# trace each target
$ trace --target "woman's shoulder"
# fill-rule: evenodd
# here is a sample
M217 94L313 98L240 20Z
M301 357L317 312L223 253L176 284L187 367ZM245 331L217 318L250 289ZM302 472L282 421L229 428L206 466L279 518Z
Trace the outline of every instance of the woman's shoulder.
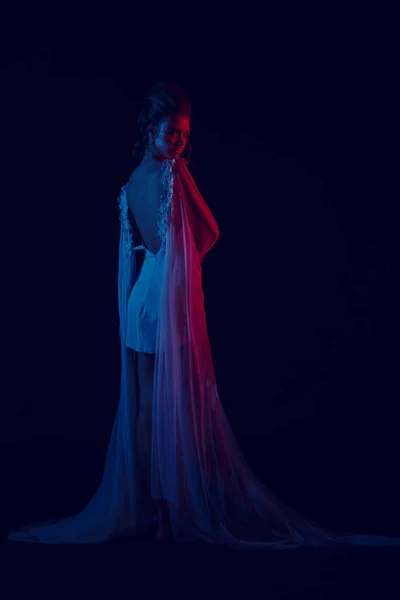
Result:
M161 172L164 163L154 160L147 160L141 162L133 171L131 177L134 177L150 175Z
M159 162L155 165L149 164L141 164L133 171L126 186L127 202L132 213L135 214L136 207L146 204L148 206L159 203L161 191L161 166Z
M133 189L138 189L142 188L149 189L152 184L157 184L161 177L162 173L162 163L151 163L145 164L141 163L132 172L128 182L127 187Z

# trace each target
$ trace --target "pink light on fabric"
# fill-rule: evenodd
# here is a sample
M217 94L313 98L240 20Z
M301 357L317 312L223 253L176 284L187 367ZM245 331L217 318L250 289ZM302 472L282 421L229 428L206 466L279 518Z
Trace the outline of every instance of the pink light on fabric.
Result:
M170 178L171 207L169 221L166 225L166 259L161 301L155 372L151 489L152 498L165 498L169 504L174 537L180 541L192 541L196 539L238 547L258 548L273 547L285 548L306 545L316 545L400 543L400 540L322 530L317 524L285 506L254 478L243 456L226 417L218 393L208 337L202 287L202 261L218 239L219 231L213 216L199 192L184 160L167 161L164 167Z

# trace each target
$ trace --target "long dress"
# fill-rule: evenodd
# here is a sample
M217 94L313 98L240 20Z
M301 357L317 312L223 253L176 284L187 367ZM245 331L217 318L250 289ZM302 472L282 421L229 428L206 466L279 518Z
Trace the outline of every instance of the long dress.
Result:
M218 392L208 339L202 287L202 261L219 237L218 228L183 159L166 160L162 166L162 197L160 207L159 232L165 254L156 337L152 432L151 495L153 499L164 498L169 505L174 540L184 543L202 541L243 549L292 549L307 546L321 547L346 546L400 546L400 538L329 531L284 505L254 476L244 458L226 417ZM137 275L135 247L138 233L129 220L125 185L118 200L121 222L118 282L121 352L120 399L109 445L102 481L91 500L81 512L69 518L30 525L9 534L11 540L46 543L96 543L120 536L136 536L142 525L154 520L151 503L138 476L136 448L136 431L138 404L137 356L127 344L128 303Z

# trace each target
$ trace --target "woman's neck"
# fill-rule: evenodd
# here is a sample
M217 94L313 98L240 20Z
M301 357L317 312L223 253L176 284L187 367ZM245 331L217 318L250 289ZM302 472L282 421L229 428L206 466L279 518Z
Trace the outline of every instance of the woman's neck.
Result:
M150 149L147 147L144 153L142 160L142 162L146 163L153 162L163 162L167 159L166 158Z

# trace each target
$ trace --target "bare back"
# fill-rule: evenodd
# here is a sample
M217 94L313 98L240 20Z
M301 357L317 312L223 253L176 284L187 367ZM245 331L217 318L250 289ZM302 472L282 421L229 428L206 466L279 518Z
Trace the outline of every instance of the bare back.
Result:
M128 207L132 214L135 222L138 228L145 246L154 253L158 252L161 246L162 241L158 234L158 224L161 195L161 171L162 167L161 163L156 162L148 164L140 164L133 172L128 183L127 190L127 197Z

